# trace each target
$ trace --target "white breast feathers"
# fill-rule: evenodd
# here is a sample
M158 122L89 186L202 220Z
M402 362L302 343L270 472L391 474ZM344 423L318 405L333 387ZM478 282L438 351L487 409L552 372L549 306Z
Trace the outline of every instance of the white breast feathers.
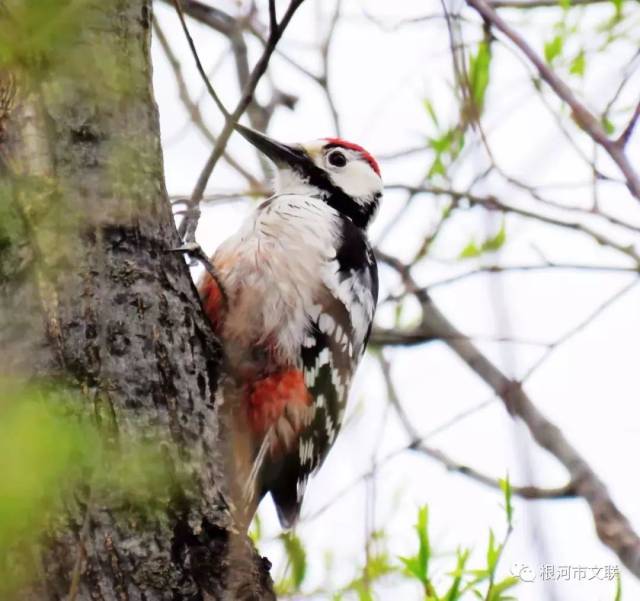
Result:
M329 264L336 254L335 246L339 231L339 218L334 210L320 199L310 196L282 194L265 201L244 223L238 232L224 242L215 254L213 260L228 298L228 312L224 323L223 337L228 352L242 352L260 345L270 346L279 362L295 365L299 362L300 349L309 324L309 315L322 286Z

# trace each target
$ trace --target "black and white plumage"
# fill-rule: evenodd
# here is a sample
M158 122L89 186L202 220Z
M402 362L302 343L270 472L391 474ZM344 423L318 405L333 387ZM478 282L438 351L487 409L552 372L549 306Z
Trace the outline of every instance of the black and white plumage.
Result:
M236 448L236 487L239 491L249 481L253 503L245 513L250 519L260 498L271 491L282 525L291 526L298 517L308 476L320 467L340 430L352 378L366 347L374 315L378 290L377 266L365 232L375 213L383 191L378 164L363 148L339 139L326 139L295 146L284 145L252 130L237 125L238 131L276 164L275 195L262 203L234 235L222 244L211 259L218 273L218 282L206 275L200 286L204 307L223 343L227 355L230 379L235 387L234 405Z

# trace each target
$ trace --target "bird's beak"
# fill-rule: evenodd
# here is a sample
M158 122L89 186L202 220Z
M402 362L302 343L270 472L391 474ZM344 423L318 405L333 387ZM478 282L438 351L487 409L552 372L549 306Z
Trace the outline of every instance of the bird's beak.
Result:
M236 124L235 129L255 147L267 157L275 163L277 167L282 167L286 166L293 167L305 161L307 158L303 150L299 147L287 145L272 139L265 135L255 130L246 127L240 124Z

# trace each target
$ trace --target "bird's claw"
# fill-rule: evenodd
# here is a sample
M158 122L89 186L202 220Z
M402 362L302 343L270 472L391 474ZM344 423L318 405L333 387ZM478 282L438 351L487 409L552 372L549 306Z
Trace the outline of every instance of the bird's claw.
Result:
M197 253L202 252L200 245L196 242L185 242L179 247L175 247L167 249L169 253L170 252L193 253Z

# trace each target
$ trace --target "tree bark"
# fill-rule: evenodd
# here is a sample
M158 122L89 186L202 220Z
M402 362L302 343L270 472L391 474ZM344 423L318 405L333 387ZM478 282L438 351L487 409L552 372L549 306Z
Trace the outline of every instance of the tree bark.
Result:
M224 497L224 453L219 441L217 390L221 350L202 312L184 257L169 250L180 245L164 185L158 118L151 85L150 46L151 0L89 0L79 27L72 31L63 58L44 62L43 70L26 69L19 76L18 102L1 129L3 191L11 190L11 207L2 209L14 220L0 234L0 372L31 379L63 380L81 392L86 408L96 415L104 435L116 445L123 436L154 438L174 479L168 483L167 499L142 519L88 491L67 498L65 517L56 519L42 542L39 575L19 596L28 599L126 600L273 599L268 560L258 557L245 535L233 537L233 523ZM232 545L247 552L231 554Z

